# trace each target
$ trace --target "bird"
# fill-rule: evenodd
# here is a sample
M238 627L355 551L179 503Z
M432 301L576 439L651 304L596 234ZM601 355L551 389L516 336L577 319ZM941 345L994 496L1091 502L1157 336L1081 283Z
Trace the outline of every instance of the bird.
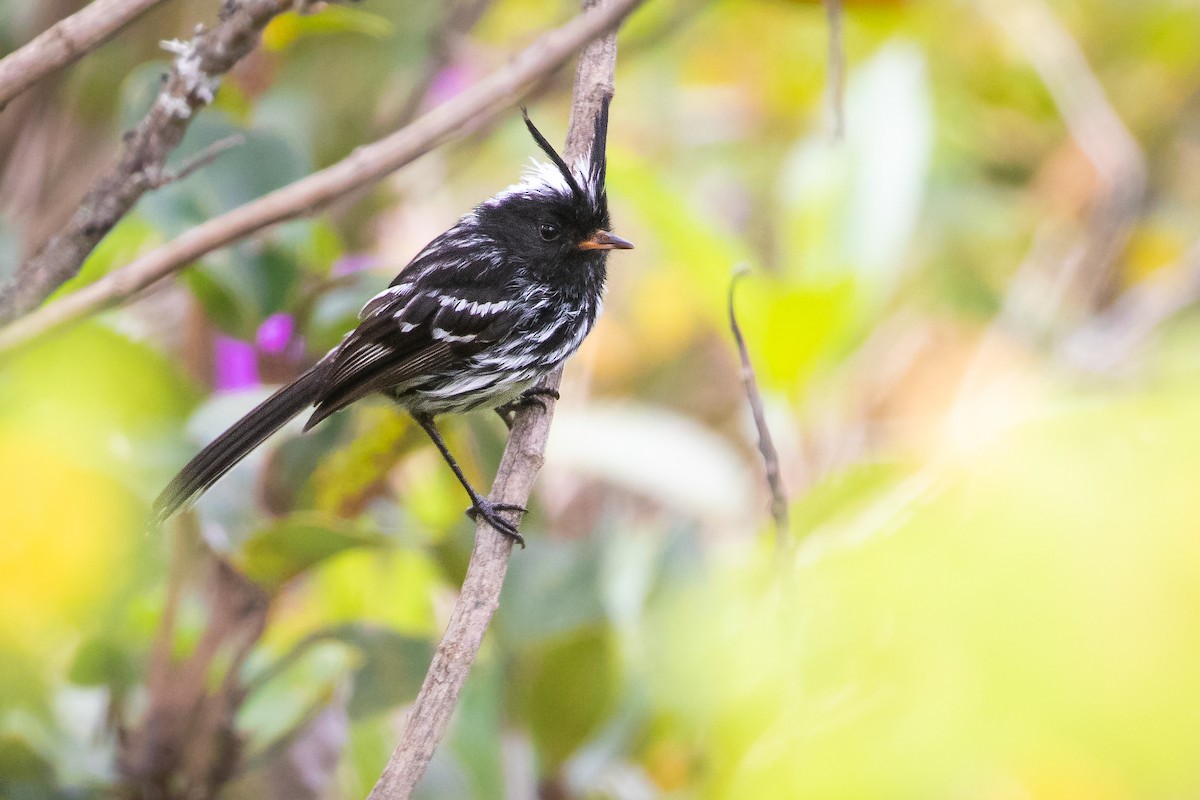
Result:
M518 406L545 405L543 395L557 396L557 392L537 386L540 379L563 364L580 346L602 312L608 251L634 247L611 231L606 188L606 146L609 101L605 98L596 113L591 151L569 166L521 108L525 126L549 162L533 160L518 182L485 200L423 248L385 289L363 305L357 326L313 366L259 404L194 456L159 494L152 507L152 525L160 526L198 497L283 425L310 408L305 431L365 396L383 394L404 409L427 434L469 497L468 517L485 519L495 530L524 546L518 527L500 515L506 511L525 512L523 507L493 502L474 489L449 450L435 422L436 416L495 408L505 419Z

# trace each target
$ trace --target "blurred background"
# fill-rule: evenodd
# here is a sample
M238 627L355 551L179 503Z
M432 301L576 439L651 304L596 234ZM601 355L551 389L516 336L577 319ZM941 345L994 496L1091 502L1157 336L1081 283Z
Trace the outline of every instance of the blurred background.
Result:
M610 199L616 230L638 247L611 260L606 315L567 370L546 460L497 615L448 735L419 791L420 798L1188 798L1200 794L1200 216L1200 8L1187 0L847 0L843 69L830 71L827 12L817 1L648 2L622 30L609 145ZM197 447L339 340L365 301L470 206L514 181L535 151L515 109L324 213L212 254L131 304L2 356L0 383L0 797L97 797L153 764L153 744L173 735L184 751L174 783L229 797L362 798L380 774L453 603L473 540L460 488L418 429L381 400L361 403L302 438L289 429L236 470L170 531L144 533L149 501ZM175 163L234 133L244 142L185 180L148 195L92 255L65 294L208 218L329 164L460 91L575 10L572 2L370 0L277 19L191 127ZM152 100L169 57L157 45L215 19L215 2L174 0L147 15L89 58L39 84L0 113L0 275L7 276L61 226ZM788 494L789 523L778 531L727 316L730 277L747 266L735 300ZM483 413L444 422L450 444L477 485L489 486L505 439L500 420ZM0 52L7 52L82 4L73 0L0 0ZM565 136L572 68L540 84L526 102L552 142Z

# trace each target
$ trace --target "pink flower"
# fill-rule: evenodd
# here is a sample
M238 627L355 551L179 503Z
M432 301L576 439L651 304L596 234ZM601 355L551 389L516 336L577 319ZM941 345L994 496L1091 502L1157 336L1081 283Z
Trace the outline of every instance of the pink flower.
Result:
M280 354L284 352L292 341L295 331L295 321L291 314L277 313L266 318L257 330L256 341L258 348L261 352L272 354Z
M229 337L218 335L214 345L215 377L215 385L218 390L235 390L258 386L260 382L257 367L255 350L249 343Z

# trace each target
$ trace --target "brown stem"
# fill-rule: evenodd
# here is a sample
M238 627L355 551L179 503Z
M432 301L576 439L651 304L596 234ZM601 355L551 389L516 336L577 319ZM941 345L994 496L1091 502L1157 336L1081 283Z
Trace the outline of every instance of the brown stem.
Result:
M497 606L513 542L481 521L476 527L476 541L462 589L421 689L409 713L401 739L368 800L403 800L411 795L445 733L468 673ZM545 410L534 406L517 412L490 496L492 502L525 506L535 478L542 464L554 406L553 398L545 397ZM571 120L563 156L568 164L587 153L600 104L612 94L616 51L615 32L590 43L580 54L574 91ZM619 3L585 0L585 9L597 4L599 12L612 11ZM554 371L540 385L557 391L562 371Z

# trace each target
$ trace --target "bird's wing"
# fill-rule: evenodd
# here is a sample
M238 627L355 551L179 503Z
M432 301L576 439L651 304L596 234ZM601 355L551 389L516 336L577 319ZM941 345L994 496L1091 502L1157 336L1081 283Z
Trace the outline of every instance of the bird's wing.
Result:
M402 282L377 295L364 306L361 323L325 361L321 395L306 430L330 414L371 393L414 382L423 376L450 370L497 341L519 324L521 315L516 303L502 298L503 287L464 286L433 288Z

